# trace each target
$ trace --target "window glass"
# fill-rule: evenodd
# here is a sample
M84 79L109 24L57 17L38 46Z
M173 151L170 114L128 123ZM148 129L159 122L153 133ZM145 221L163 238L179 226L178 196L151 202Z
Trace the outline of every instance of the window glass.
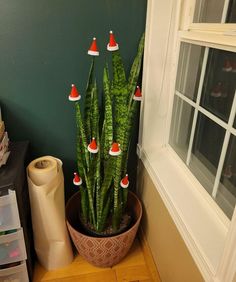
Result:
M236 54L232 52L225 51L214 49L210 49L209 51L206 70L205 77L202 90L202 94L201 105L208 110L223 120L227 122L228 120L235 92L236 82Z
M214 182L222 147L225 133L225 130L204 115L199 112L196 128L190 163L190 169L199 181L210 194L212 194Z
M236 147L236 137L232 135L229 144L225 160L224 165L221 176L220 183L216 199L217 202L225 212L228 217L231 218L232 216L236 201Z
M178 97L176 95L174 99L173 112L171 125L170 136L170 143L173 148L183 161L186 161L189 144L190 135L192 126L193 115L194 111L192 107L184 101Z
M226 22L231 23L235 23L236 21L236 0L232 0L234 1L230 1L229 5L228 10L226 21Z
M179 60L178 65L178 72L176 82L176 90L186 96L191 100L196 101L198 90L200 74L202 66L203 57L205 48L201 46L185 43L181 43Z
M194 16L193 21L195 23L219 23L223 22L230 23L235 23L236 21L236 1L234 0L228 0L230 1L224 0L196 0ZM224 10L225 8L227 12L225 15Z

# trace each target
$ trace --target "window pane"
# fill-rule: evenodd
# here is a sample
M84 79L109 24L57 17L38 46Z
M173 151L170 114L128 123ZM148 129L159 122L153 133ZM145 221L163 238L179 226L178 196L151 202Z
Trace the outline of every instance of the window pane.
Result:
M216 198L217 203L219 204L229 218L231 218L233 213L236 201L236 160L235 162L236 156L236 138L235 136L231 136L227 152L223 169L222 173L219 187L218 192Z
M177 91L178 91L194 101L196 101L197 94L198 90L200 74L202 66L203 57L205 48L201 46L185 43L181 43L179 60L178 65L178 71L176 83L176 87Z
M199 112L196 128L191 158L190 163L190 169L199 181L205 188L208 192L208 193L212 194L213 186L220 156L224 138L225 130L204 115Z
M225 20L223 13L225 3L227 6L227 1L223 0L196 0L194 15L193 22L196 23L219 23L223 22L230 23L235 23L236 21L236 1L234 0L230 0L228 4L228 8L226 5L227 13L226 18Z
M236 21L236 0L232 0L231 2L230 0L228 11L226 22L229 23L235 23Z
M197 0L196 2L194 16L193 22L198 23L220 23L221 21L224 5L225 0Z
M191 131L193 116L194 111L192 107L184 101L178 97L176 96L175 95L174 101L172 117L170 135L170 144L183 161L186 161L187 157L188 148L189 144L189 140Z
M204 82L203 86L202 93L201 105L208 110L223 120L227 122L228 120L235 92L236 84L236 54L232 52L225 51L214 49L210 49L209 52Z

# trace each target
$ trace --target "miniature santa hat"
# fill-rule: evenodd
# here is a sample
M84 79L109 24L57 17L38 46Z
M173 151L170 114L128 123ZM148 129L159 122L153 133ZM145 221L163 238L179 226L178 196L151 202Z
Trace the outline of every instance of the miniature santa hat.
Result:
M78 91L75 85L73 84L70 86L72 87L71 90L69 97L68 97L70 101L77 101L81 99L81 96Z
M114 35L112 31L110 31L110 39L108 44L107 45L107 50L110 51L115 51L119 49L119 45L116 43Z
M99 52L97 46L96 39L94 36L93 41L91 45L89 51L88 49L88 54L92 56L99 56Z
M142 94L138 85L135 93L133 97L133 100L140 101L142 100Z
M214 87L211 93L211 97L212 96L217 98L222 96L222 83L220 82L218 82Z
M112 156L117 156L121 154L120 145L118 143L114 142L113 143L109 151L109 154Z
M120 186L123 188L128 188L129 184L128 175L127 173L126 175L120 182Z
M90 153L94 153L94 154L98 152L98 149L95 138L93 136L92 140L88 146L88 150Z
M74 185L79 186L82 184L82 180L79 176L78 173L75 172L74 174L73 183Z
M228 72L232 71L232 66L230 61L227 57L227 59L225 59L224 64L222 70L226 72Z

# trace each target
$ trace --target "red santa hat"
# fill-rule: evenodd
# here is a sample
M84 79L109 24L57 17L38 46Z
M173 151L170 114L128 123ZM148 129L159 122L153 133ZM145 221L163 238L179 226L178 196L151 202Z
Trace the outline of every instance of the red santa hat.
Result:
M138 85L135 93L133 97L133 100L140 101L142 100L142 94Z
M74 185L79 186L82 184L82 180L79 176L78 173L75 172L74 174L73 183Z
M129 184L128 175L127 173L126 175L120 182L120 186L123 188L128 188Z
M91 45L88 51L88 54L92 56L99 56L99 52L97 47L96 38L94 37Z
M92 140L88 146L88 150L90 153L94 153L94 154L98 152L98 149L95 138L92 138Z
M112 156L117 156L121 154L120 145L118 143L114 142L113 142L112 146L109 151L109 154Z
M110 31L110 36L109 43L107 45L107 50L110 51L115 51L119 49L119 46L116 42L114 35L112 31Z
M77 101L81 99L81 97L75 85L73 84L70 86L72 87L71 90L69 97L68 97L70 101Z
M226 72L228 72L232 71L232 66L230 61L227 57L224 62L224 64L222 70Z

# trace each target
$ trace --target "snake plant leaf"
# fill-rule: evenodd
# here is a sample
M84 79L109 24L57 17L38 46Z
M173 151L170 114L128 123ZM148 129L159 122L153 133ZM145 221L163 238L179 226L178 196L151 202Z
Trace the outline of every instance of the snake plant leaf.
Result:
M83 123L80 107L80 105L77 101L76 103L76 120L77 132L79 132L77 135L77 141L79 137L79 142L77 142L77 146L79 147L77 150L77 154L81 151L80 150L82 151L85 158L85 164L84 164L87 170L89 170L89 154L87 148L87 140ZM81 148L80 145L80 137L81 139ZM78 160L80 157L77 155Z
M102 144L102 148L103 158L108 161L109 155L109 150L113 141L113 120L112 107L112 103L110 95L110 84L108 70L108 69L107 65L104 69L103 78L103 85L105 97L105 106L104 121L102 133L103 140Z
M96 200L96 220L97 218L96 225L96 229L98 229L98 220L101 216L102 212L101 201L101 173L100 175L101 169L101 151L99 150L96 156L96 163L95 180L96 178L95 182L96 188L95 186L96 192L96 196L95 194ZM100 147L100 143L98 143L98 147Z
M88 220L88 194L86 188L82 186L80 187L81 199L81 207L82 215L84 222L87 222Z
M113 79L112 84L112 94L114 101L114 137L116 141L117 142L121 143L122 139L120 135L123 130L123 129L125 122L128 109L127 103L128 95L127 83L126 79L124 66L121 57L119 50L112 52Z
M128 160L129 152L129 150L128 150L130 142L131 136L132 131L135 120L136 115L139 107L140 102L133 100L132 101L131 108L130 108L127 119L126 127L124 133L123 151L123 155L122 166L124 173L126 173Z
M84 177L84 168L86 165L85 155L83 153L83 148L82 150L83 146L82 139L80 134L80 130L77 130L77 142L76 140L77 144L76 148L77 150L77 167L79 174L83 179Z
M109 159L106 164L106 167L102 184L101 189L101 198L100 203L102 208L103 206L103 204L105 200L110 187L111 187L113 177L113 173L114 167L113 169L114 163L114 159L113 157L109 157Z
M98 94L96 82L94 82L92 90L92 96L91 113L91 127L92 137L96 138L97 143L98 142L99 136L98 132L99 124L99 111L98 98Z
M94 67L94 58L93 56L92 60L89 73L88 80L86 88L85 101L84 115L85 125L85 130L87 138L87 142L89 142L91 139L92 138L91 134L91 111L92 95L92 91L94 84L93 85Z
M142 61L144 46L145 35L144 32L140 40L137 54L132 65L128 81L128 92L130 96L129 97L129 105L131 102L133 97L137 84L142 63Z
M121 191L120 190L121 170L122 172L122 161L123 151L116 159L115 169L114 182L114 198L113 213L112 224L113 228L115 231L117 230L119 226L121 213L120 212L120 204L121 206L120 195Z
M112 203L113 195L112 191L110 191L110 195L108 196L104 206L104 210L103 208L101 218L98 224L98 230L100 233L103 229L104 230L108 217L108 215L110 211L111 203Z
M86 172L85 174L85 178L86 186L88 194L88 198L90 213L91 211L92 221L93 225L96 226L95 212L94 208L94 204L93 189L91 181L91 178L87 176Z
M113 81L116 86L117 87L121 88L125 86L127 84L125 71L121 56L119 50L112 52L112 57L113 75Z

